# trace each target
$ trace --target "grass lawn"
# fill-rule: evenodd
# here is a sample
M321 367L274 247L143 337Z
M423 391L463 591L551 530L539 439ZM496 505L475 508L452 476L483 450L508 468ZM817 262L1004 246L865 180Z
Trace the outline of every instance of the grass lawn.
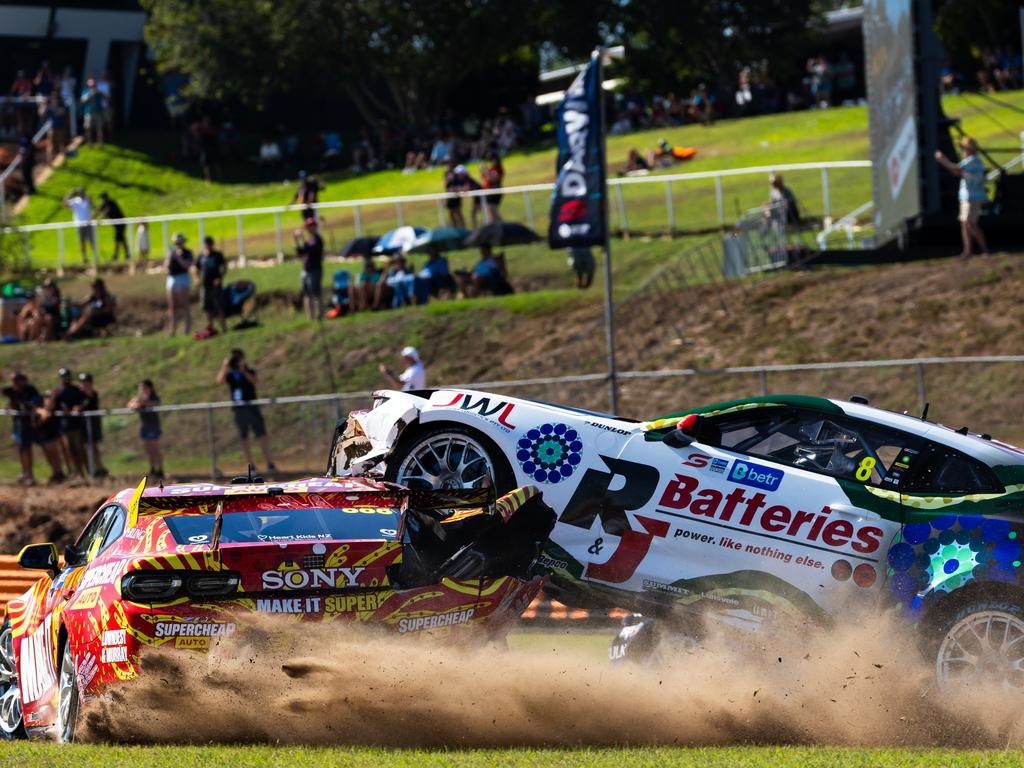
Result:
M128 215L211 211L286 204L292 195L293 182L204 184L196 168L175 162L176 137L165 135L125 135L118 146L84 149L43 185L16 223L24 224L68 220L69 214L59 204L70 189L84 185L94 194L106 189L117 198ZM721 121L709 129L698 126L655 130L608 138L611 173L621 167L630 147L649 148L663 135L675 144L696 146L699 152L695 160L672 170L684 172L815 161L862 159L868 158L867 108L857 106ZM441 170L423 171L407 176L396 170L352 177L346 173L326 174L325 201L441 192ZM1018 115L1013 110L973 97L946 97L946 113L962 119L964 128L984 144L1016 147ZM672 192L676 229L716 227L719 219L711 181L674 182ZM637 184L624 187L622 192L629 228L642 231L667 230L666 190L663 184ZM839 217L871 198L870 177L866 169L830 171L831 212ZM506 161L507 185L550 182L553 174L553 149L513 153ZM767 198L766 179L743 177L723 181L724 213L727 222ZM244 221L246 255L267 255L276 252L273 216L253 216ZM824 214L819 171L792 173L786 181L796 193L806 214ZM326 211L325 224L329 244L339 248L355 231L352 210ZM364 208L360 214L364 230L380 233L398 224L395 205ZM57 235L51 232L31 235L33 267L53 265L57 262ZM239 252L234 218L207 220L204 231L218 238L228 255ZM433 201L403 206L404 222L432 226L439 222L438 205ZM513 220L529 219L523 194L505 196L504 215ZM535 225L543 229L548 193L532 193L528 198ZM197 222L169 223L167 232L182 230L194 238L199 234ZM1018 108L1024 106L1024 92L999 94L1001 99ZM300 216L296 213L284 216L285 246ZM66 263L78 262L77 243L66 237ZM613 225L622 228L616 191L610 201ZM162 227L156 226L151 234L155 253L161 252ZM102 231L100 248L109 256L111 232ZM21 253L20 244L7 242L9 256Z
M144 765L150 768L261 768L268 766L294 768L342 766L401 768L425 768L429 766L452 768L578 766L588 768L619 768L623 766L707 768L798 768L841 765L845 768L886 768L890 766L983 766L987 768L1018 767L1024 759L1022 751L970 751L903 749L851 749L820 747L646 747L597 749L393 750L389 749L250 746L173 746L141 747L98 745L59 745L20 742L0 747L0 765L22 768L48 768L57 764L64 768L106 768L110 766Z

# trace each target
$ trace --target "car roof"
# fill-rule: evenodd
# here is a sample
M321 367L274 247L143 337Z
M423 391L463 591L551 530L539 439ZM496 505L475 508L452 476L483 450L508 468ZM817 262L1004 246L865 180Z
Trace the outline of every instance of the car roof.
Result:
M776 405L801 407L826 413L843 414L892 427L953 448L983 461L991 466L1008 465L1024 465L1024 451L1014 446L970 432L963 434L941 424L924 420L905 413L899 413L863 403L830 399L816 396L779 394L753 397L721 402L671 414L661 418L676 419L693 413L702 414L711 414L722 411L750 407Z

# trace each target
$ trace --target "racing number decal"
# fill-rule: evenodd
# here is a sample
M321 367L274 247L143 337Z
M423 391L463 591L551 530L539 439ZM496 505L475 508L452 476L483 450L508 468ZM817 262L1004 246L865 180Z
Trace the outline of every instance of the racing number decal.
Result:
M599 455L610 471L605 472L591 467L587 470L559 519L563 523L590 531L595 519L600 517L603 532L620 537L618 546L605 563L588 563L584 576L610 583L622 583L632 576L648 552L654 537L666 538L669 528L669 522L638 516L637 520L645 531L632 530L626 512L643 508L654 496L660 477L656 467ZM608 491L616 475L624 479L623 487L615 491ZM600 554L600 547L596 545L588 550L593 554Z
M860 482L865 483L869 481L877 462L875 458L868 456L861 460L855 473L855 478Z

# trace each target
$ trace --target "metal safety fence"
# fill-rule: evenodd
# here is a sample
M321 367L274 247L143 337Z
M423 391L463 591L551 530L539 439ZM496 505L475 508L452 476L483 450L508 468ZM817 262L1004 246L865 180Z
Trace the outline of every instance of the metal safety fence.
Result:
M174 231L181 231L191 238L214 237L227 256L242 263L251 258L284 258L290 232L310 208L316 209L329 250L337 251L349 238L382 234L399 225L431 227L447 225L447 202L457 197L465 198L469 209L464 212L468 223L487 221L487 206L477 205L496 190L477 190L459 194L439 193L321 202L311 206L298 205L166 214L97 220L83 226L69 221L0 227L4 268L52 268L59 271L74 266L100 267L113 254L114 226L147 224L152 256L160 259L170 246ZM621 177L609 179L609 213L613 230L624 237L652 234L669 235L720 230L768 198L767 178L770 173L785 173L787 184L800 199L804 213L812 218L831 219L834 210L842 212L852 209L870 188L870 160L783 164L696 172ZM533 229L543 228L553 184L506 186L502 190L501 216L506 219L524 222ZM78 238L81 226L91 227L86 238ZM764 183L751 183L750 177L761 177Z
M620 372L620 416L644 419L710 402L771 393L813 394L845 399L855 394L867 397L874 405L918 415L929 402L929 418L954 427L966 426L1014 442L1024 442L1024 355L919 358L714 368L685 368ZM160 406L152 410L160 415L165 469L169 477L223 479L246 472L235 421L235 402L211 402ZM336 422L352 410L368 407L370 391L257 399L265 422L272 458L281 473L291 475L323 473ZM607 409L607 377L603 372L577 375L445 384L449 387L484 390L515 397L596 410ZM83 431L92 429L89 415L103 418L99 457L91 457L93 471L100 460L115 474L137 476L147 471L146 456L139 441L139 413L126 407L80 413ZM10 482L17 476L18 452L11 441L0 444L0 471ZM45 480L46 461L37 449L35 457L38 479ZM258 470L266 467L259 445L249 437Z

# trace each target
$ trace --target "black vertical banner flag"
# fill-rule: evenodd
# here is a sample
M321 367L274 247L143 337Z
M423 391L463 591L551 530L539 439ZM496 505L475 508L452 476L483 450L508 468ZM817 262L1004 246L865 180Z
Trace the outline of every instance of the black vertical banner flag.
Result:
M550 248L604 245L606 236L605 170L601 102L601 60L596 55L567 90L556 112L558 150L555 185L551 201L548 239Z

